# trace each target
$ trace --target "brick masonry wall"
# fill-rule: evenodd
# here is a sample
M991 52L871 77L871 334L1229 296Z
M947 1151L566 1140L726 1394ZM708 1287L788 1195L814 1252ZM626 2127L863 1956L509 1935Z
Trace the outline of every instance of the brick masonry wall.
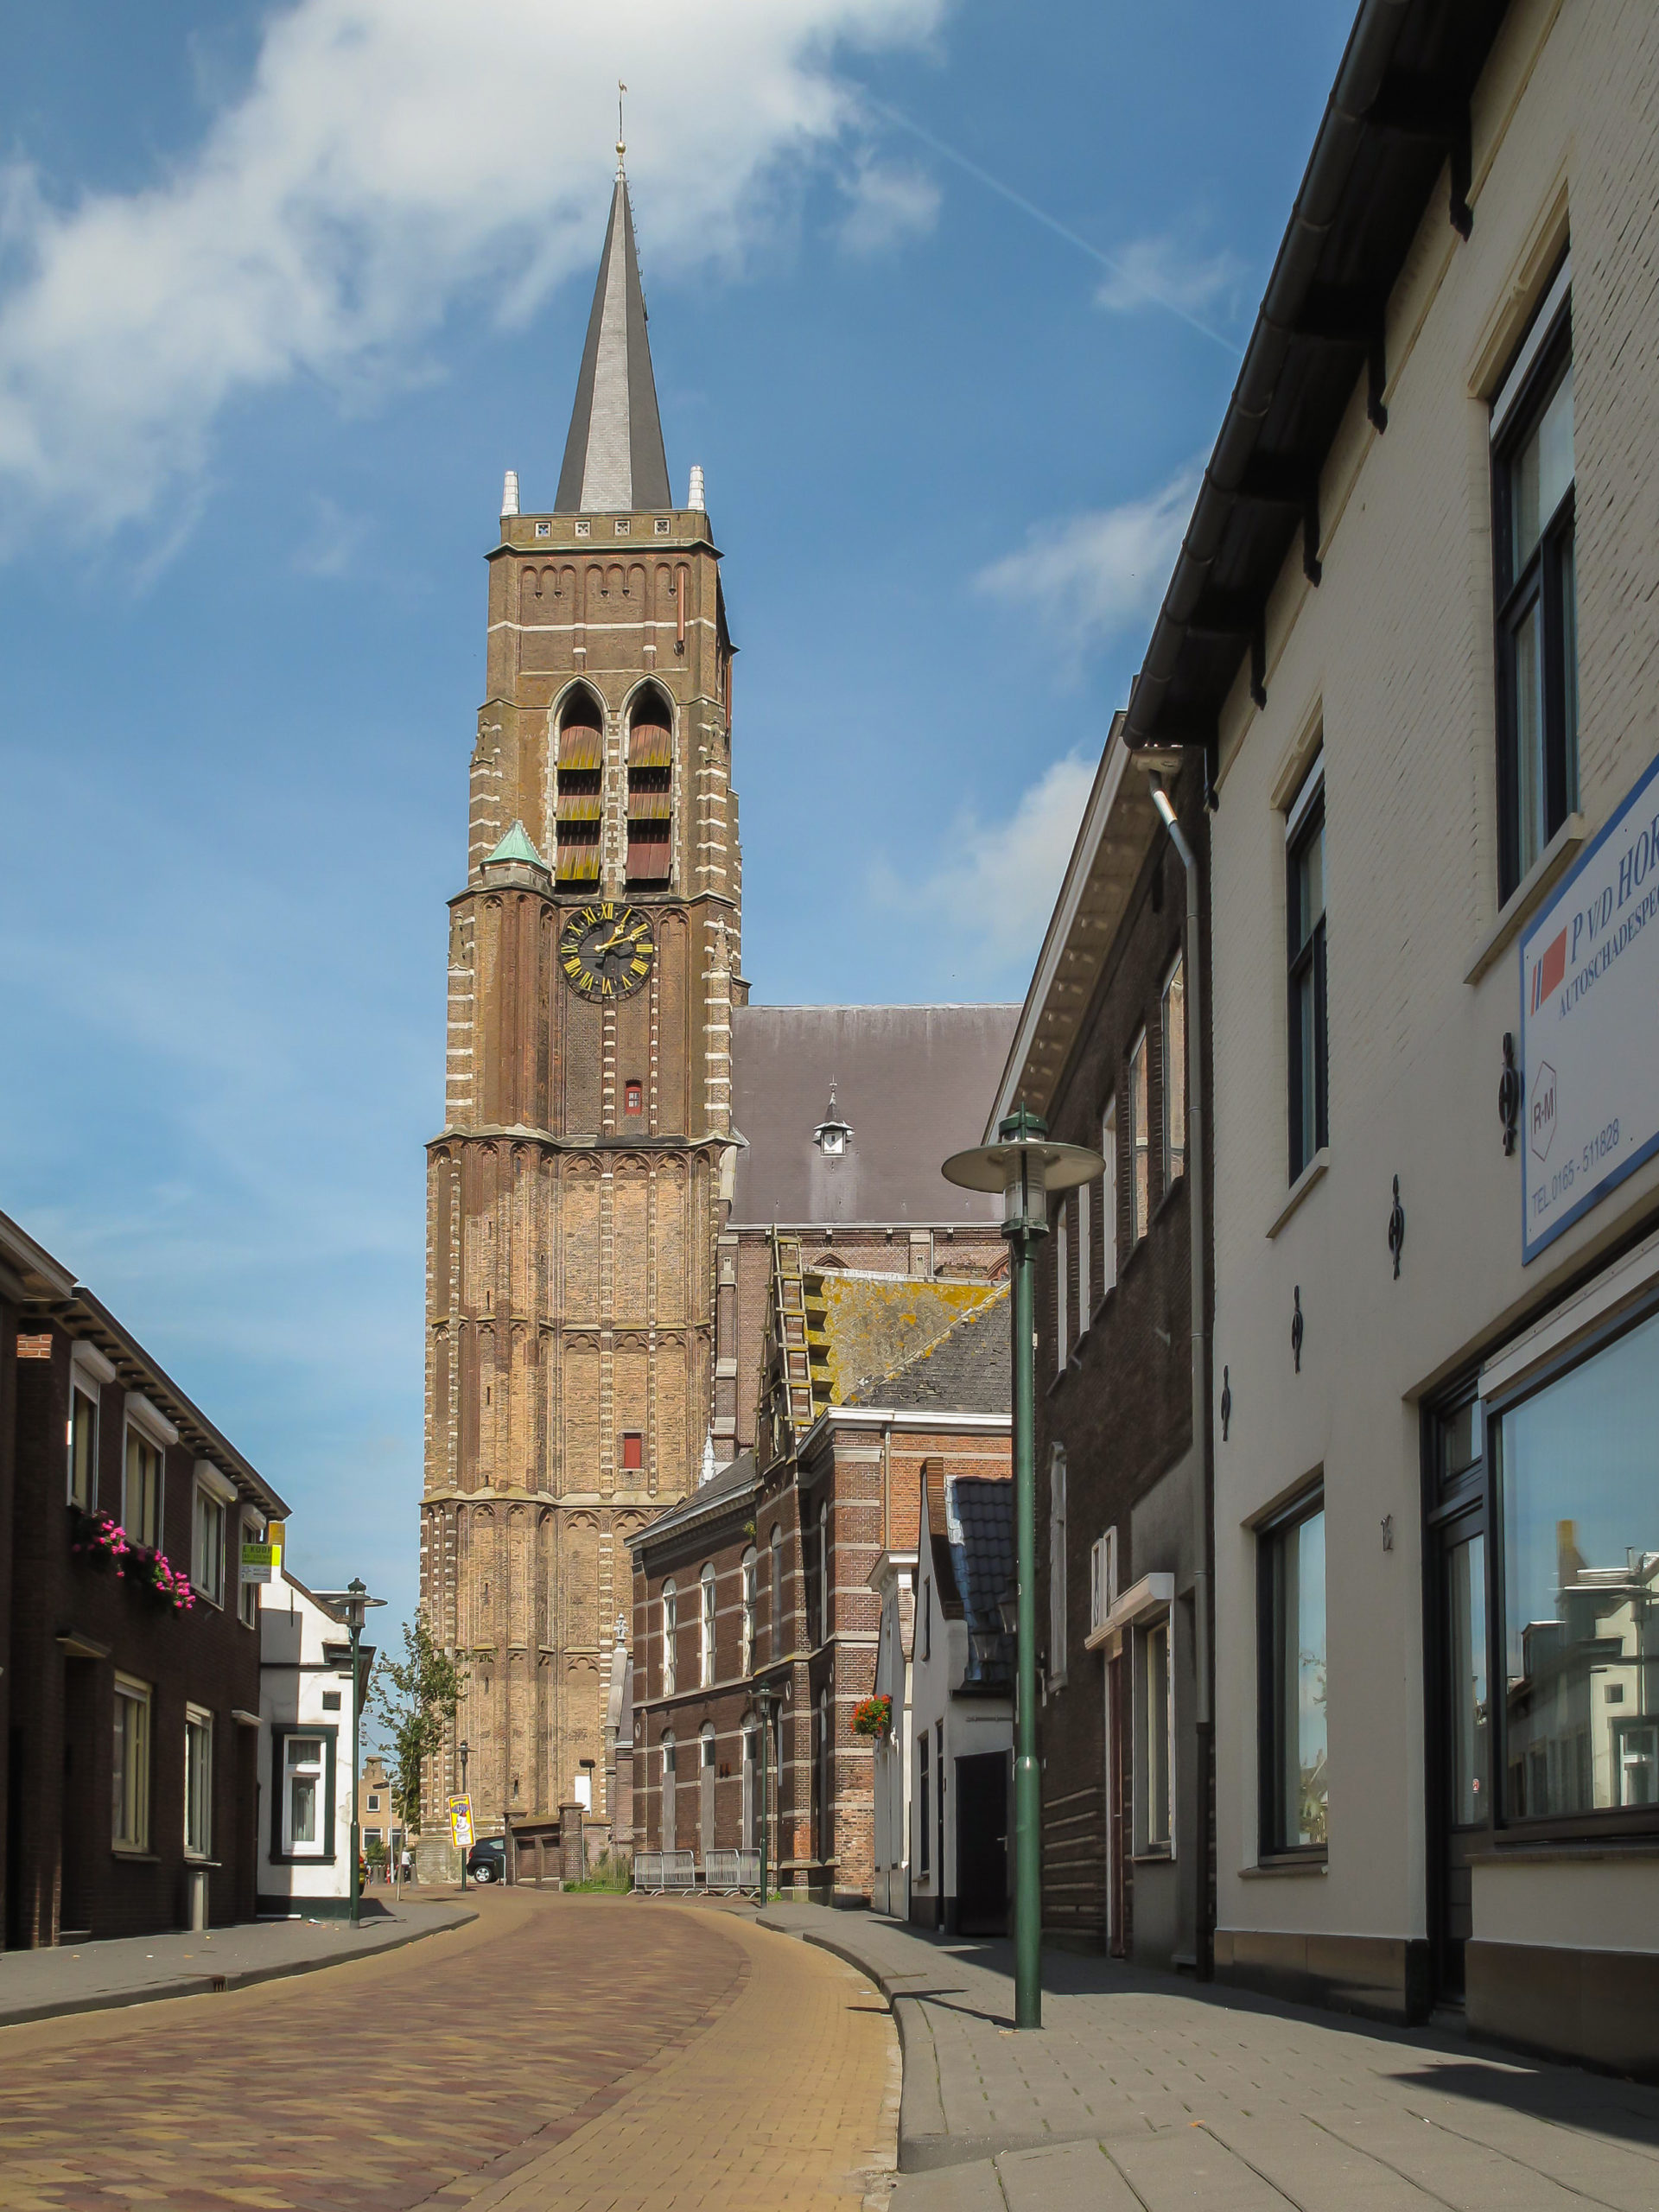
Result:
M185 1924L184 1737L186 1701L211 1712L213 1721L213 1867L209 1878L209 1919L219 1924L252 1916L255 1878L255 1771L251 1731L235 1722L232 1710L259 1710L258 1639L236 1614L235 1509L227 1510L226 1605L221 1610L200 1597L189 1614L167 1612L135 1580L98 1572L72 1549L66 1443L70 1383L70 1338L54 1327L51 1360L14 1363L15 1502L9 1651L15 1860L8 1866L9 1942L24 1947L56 1942L60 1926L87 1930L98 1937L157 1932ZM149 1853L131 1858L112 1849L111 1827L114 1675L118 1669L151 1686ZM194 1452L182 1443L164 1453L162 1550L188 1573L192 1554ZM126 1389L118 1380L100 1391L99 1505L119 1517ZM68 1632L108 1649L103 1658L72 1658L58 1639Z

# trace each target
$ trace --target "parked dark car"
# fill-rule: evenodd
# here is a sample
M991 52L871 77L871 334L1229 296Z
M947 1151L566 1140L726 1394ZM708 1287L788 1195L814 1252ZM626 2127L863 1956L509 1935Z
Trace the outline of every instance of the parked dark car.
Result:
M505 1843L501 1838L485 1837L475 1841L467 1859L467 1872L469 1878L481 1884L503 1883L505 1878Z

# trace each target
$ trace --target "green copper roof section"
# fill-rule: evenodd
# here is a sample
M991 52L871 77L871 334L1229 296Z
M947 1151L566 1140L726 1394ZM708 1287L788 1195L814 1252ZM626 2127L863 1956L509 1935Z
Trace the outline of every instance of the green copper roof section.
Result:
M530 838L521 820L515 820L510 829L484 862L485 867L498 862L524 861L545 870L547 865Z

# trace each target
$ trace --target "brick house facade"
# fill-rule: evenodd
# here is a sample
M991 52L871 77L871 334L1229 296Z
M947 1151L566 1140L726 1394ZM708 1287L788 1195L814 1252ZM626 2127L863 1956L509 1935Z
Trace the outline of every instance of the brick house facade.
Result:
M285 1512L280 1498L96 1298L10 1223L0 1217L0 1720L6 1748L0 1840L8 1948L36 1948L68 1938L139 1935L188 1926L194 1910L214 1925L251 1917L255 1910L260 1690L259 1618L239 1586L239 1541ZM188 1584L193 1602L181 1611L156 1593L152 1563L159 1555ZM124 1529L132 1548L116 1556L109 1531Z
M882 1553L916 1544L920 1467L930 1456L954 1471L1005 1471L1008 1464L1007 1293L988 1286L912 1284L906 1277L804 1273L784 1238L785 1266L774 1277L775 1315L766 1338L774 1382L786 1364L780 1309L797 1287L818 1373L810 1402L797 1400L798 1428L785 1414L761 1414L760 1441L635 1540L635 1839L642 1850L754 1847L760 1814L758 1689L764 1684L779 1693L767 1756L774 1878L825 1902L869 1903L875 1882L871 1743L851 1731L852 1709L874 1687L880 1604L869 1576ZM831 1372L840 1352L859 1370Z
M1195 1485L1207 1511L1204 1451L1194 1451L1187 1132L1185 880L1142 765L1126 751L1118 716L1108 741L1004 1074L993 1123L1021 1096L1059 1139L1102 1152L1107 1173L1052 1205L1050 1236L1038 1255L1036 1436L1045 1929L1052 1936L1154 1964L1194 1963L1208 1928L1208 1750L1194 1723ZM1188 841L1203 852L1205 814L1201 765L1171 777L1171 790Z

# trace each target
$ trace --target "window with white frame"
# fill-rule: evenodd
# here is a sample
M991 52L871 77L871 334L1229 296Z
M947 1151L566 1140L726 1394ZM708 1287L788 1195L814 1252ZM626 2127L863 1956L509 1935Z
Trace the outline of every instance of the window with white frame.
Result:
M1067 1616L1066 1596L1067 1546L1066 1459L1063 1448L1057 1445L1052 1450L1050 1469L1050 1629L1048 1665L1048 1686L1056 1689L1065 1685L1067 1670Z
M1118 1212L1117 1103L1115 1096L1108 1102L1102 1116L1102 1150L1105 1164L1102 1188L1102 1254L1103 1295L1115 1286L1117 1270Z
M1088 1332L1092 1317L1091 1287L1093 1183L1085 1181L1077 1188L1077 1329L1079 1338Z
M751 1670L754 1658L758 1571L756 1549L752 1546L745 1549L741 1562L741 1647L740 1672L746 1676Z
M160 1446L140 1428L130 1424L126 1431L121 1522L131 1541L153 1548L160 1546L162 1523L163 1453Z
M666 1733L661 1741L662 1779L662 1808L661 1849L671 1852L677 1848L676 1762L677 1751L675 1738L671 1733Z
M68 1495L70 1502L89 1514L96 1509L98 1488L98 1442L99 1408L98 1399L77 1384L72 1389L68 1437Z
M114 1684L112 1787L112 1841L118 1850L144 1852L149 1847L150 1737L152 1693L149 1684L118 1673Z
M224 1501L199 1478L195 1486L193 1541L192 1580L197 1590L215 1605L222 1605L224 1595L226 1510Z
M327 1830L325 1790L327 1767L327 1739L320 1734L296 1733L281 1738L280 1827L282 1851L289 1857L324 1857Z
M675 1695L677 1688L677 1592L675 1580L671 1577L664 1585L661 1599L663 1651L662 1671L663 1694Z
M1069 1244L1067 1222L1067 1201L1063 1196L1058 1202L1054 1237L1055 1262L1055 1350L1057 1374L1065 1374L1070 1349L1068 1307L1069 1269Z
M1173 1685L1169 1617L1166 1612L1147 1625L1139 1636L1141 1669L1141 1727L1139 1731L1137 1849L1147 1853L1173 1852L1172 1758Z
M1129 1054L1128 1096L1131 1226L1131 1245L1137 1244L1147 1235L1150 1217L1148 1056L1147 1033L1143 1028L1136 1036Z
M701 1687L710 1687L715 1681L716 1587L715 1567L707 1562L701 1570L699 1624L699 1676Z
M1166 1193L1185 1172L1186 1138L1186 1071L1184 960L1179 954L1165 981L1160 1000L1160 1032L1162 1069L1162 1101L1163 1189Z
M1090 1626L1091 1633L1102 1628L1118 1596L1117 1530L1115 1526L1096 1539L1090 1549Z
M212 1856L213 1830L213 1716L207 1709L187 1704L185 1730L185 1802L184 1846L187 1857L207 1859Z

